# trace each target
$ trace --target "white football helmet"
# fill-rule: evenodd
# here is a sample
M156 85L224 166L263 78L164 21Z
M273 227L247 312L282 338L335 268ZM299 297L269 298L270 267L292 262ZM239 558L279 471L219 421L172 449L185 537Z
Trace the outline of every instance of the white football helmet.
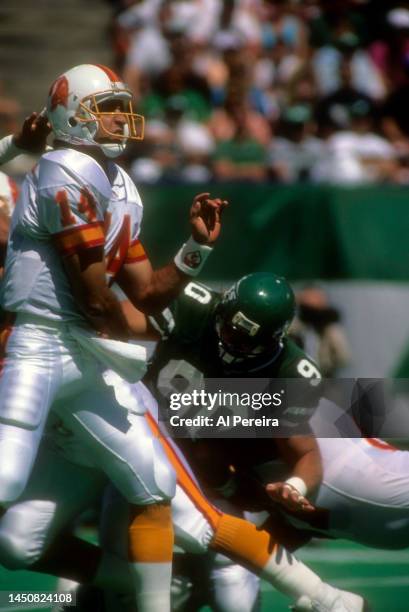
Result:
M116 74L110 69L101 65L84 64L75 67L62 74L55 80L50 89L47 102L47 116L50 122L55 137L59 140L77 145L94 146L99 146L107 157L116 157L124 151L128 139L142 140L144 133L144 116L133 113L132 104L132 93ZM101 122L102 116L118 114L118 110L112 113L99 110L99 104L111 100L116 100L124 102L120 115L126 119L124 126L123 134L109 132ZM96 141L95 137L100 126L108 137L100 142ZM109 136L115 136L117 142L109 141Z

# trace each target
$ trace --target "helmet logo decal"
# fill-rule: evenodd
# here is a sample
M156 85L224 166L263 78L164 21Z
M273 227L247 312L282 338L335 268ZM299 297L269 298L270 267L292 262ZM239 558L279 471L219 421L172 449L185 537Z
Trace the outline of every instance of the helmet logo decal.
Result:
M232 321L233 325L239 328L245 332L250 336L255 336L260 328L260 325L253 321L247 318L242 312L239 311L233 316Z
M65 76L61 76L51 86L49 95L51 100L50 101L50 109L51 111L55 110L58 105L63 105L61 106L67 107L68 95L69 94L68 87L68 81Z
M202 258L200 251L192 251L187 253L186 252L185 258L184 256L183 262L188 266L193 269L195 269L201 264Z
M223 293L222 302L224 304L226 304L230 302L233 302L237 297L236 285L234 285L231 287Z

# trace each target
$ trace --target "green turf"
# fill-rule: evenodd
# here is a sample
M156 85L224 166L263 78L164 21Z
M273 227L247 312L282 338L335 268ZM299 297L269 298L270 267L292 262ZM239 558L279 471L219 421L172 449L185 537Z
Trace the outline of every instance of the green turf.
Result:
M325 580L336 586L357 592L367 598L372 612L409 612L409 551L385 551L369 549L347 542L319 543L317 547L310 547L298 553L299 558L303 560ZM277 612L288 612L288 600L284 597L271 590L270 585L263 585L263 603L262 612L273 610Z
M327 542L305 548L297 555L302 559L324 579L340 587L356 591L368 598L373 612L409 612L409 551L385 551L373 550L345 542ZM52 590L55 584L55 578L26 572L10 572L0 568L0 590ZM262 612L288 612L288 600L272 590L268 584L263 584ZM21 612L22 608L0 606L0 612L10 611Z

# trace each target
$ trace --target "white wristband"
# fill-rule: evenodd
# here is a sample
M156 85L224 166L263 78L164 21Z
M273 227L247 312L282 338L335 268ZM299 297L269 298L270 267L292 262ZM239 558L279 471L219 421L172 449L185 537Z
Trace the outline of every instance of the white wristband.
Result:
M183 245L174 258L174 263L181 271L190 276L195 276L199 274L212 250L213 249L209 246L197 243L191 236L188 241Z
M14 145L13 139L13 135L8 135L0 140L0 165L4 164L21 154L25 152Z
M298 493L304 497L306 496L307 492L307 487L304 481L300 477L295 476L288 478L285 482L285 484L288 484L298 491Z

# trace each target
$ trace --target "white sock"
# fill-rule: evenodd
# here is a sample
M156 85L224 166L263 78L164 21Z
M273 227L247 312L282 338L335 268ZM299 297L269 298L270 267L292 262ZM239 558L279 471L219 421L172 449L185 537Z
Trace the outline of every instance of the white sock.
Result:
M269 582L274 586L295 600L304 594L313 599L317 595L319 588L322 583L321 579L311 570L300 561L295 558L291 553L280 546L277 546L263 570L260 576Z
M170 612L171 606L170 593L171 583L172 563L135 563L129 564L135 577L136 587L136 601L139 612Z

